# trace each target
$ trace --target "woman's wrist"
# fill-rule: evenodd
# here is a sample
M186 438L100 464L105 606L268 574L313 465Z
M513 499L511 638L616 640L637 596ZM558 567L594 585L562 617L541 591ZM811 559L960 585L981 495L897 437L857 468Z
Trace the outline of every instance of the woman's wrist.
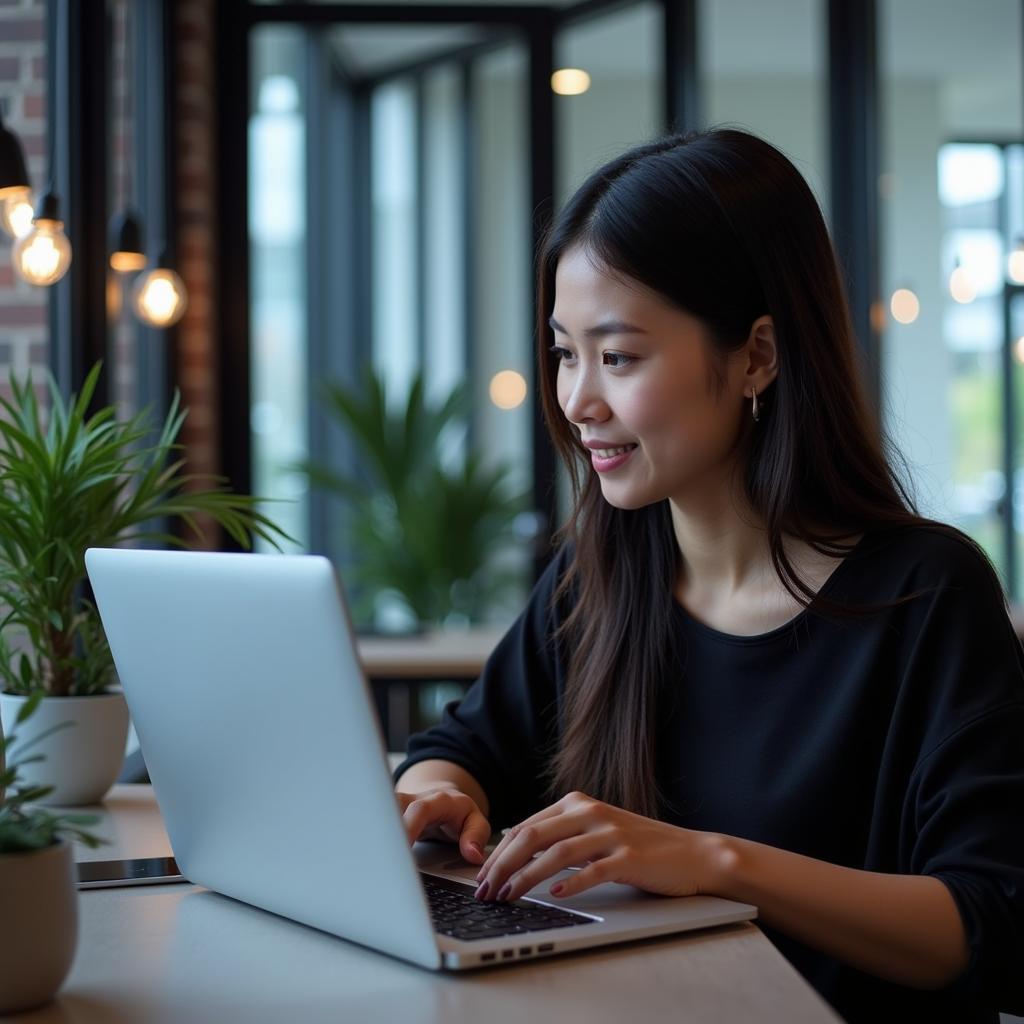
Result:
M697 879L698 891L702 894L731 898L732 887L736 880L740 858L739 841L736 837L721 833L705 832L701 834L702 854L700 858L703 869L701 876Z

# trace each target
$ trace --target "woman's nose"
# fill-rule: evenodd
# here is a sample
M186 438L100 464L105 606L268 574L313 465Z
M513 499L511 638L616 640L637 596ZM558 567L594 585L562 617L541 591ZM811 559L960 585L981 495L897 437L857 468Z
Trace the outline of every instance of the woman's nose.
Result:
M579 423L589 420L601 421L607 418L609 409L598 388L594 386L589 374L580 373L576 377L563 405L563 412L572 423Z

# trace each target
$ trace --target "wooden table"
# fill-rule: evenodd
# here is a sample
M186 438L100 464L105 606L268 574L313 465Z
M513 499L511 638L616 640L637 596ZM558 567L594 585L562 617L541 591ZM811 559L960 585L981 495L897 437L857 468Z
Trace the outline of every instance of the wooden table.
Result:
M474 679L480 672L486 660L506 631L502 629L478 627L466 630L438 630L405 636L357 635L357 645L361 661L368 676L377 679Z
M475 627L467 630L435 630L407 636L359 635L357 642L361 662L372 686L378 713L389 750L404 749L412 726L412 699L421 687L437 681L451 681L468 685L478 677L488 657L507 630L491 627Z
M435 973L188 884L81 891L79 944L74 966L56 1001L36 1012L6 1019L18 1022L104 1024L271 1022L275 1024L334 1022L357 1024L522 1024L523 1020L564 1024L672 1022L731 1024L740 1021L833 1024L840 1019L751 922L464 973ZM96 830L114 845L78 852L81 859L165 855L171 851L150 786L118 785L102 806L103 822ZM393 768L404 756L397 752L388 756Z

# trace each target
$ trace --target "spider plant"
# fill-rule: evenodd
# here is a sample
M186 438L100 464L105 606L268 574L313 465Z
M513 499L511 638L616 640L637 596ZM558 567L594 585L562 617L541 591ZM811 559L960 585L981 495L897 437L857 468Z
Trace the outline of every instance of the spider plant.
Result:
M27 750L68 722L39 733L18 745L16 732L6 736L0 731L0 855L38 850L51 846L61 839L75 839L92 849L106 842L84 828L99 822L99 816L92 814L54 814L32 804L50 795L54 787L23 785L19 782L19 771L24 765L44 759L42 754L24 755ZM15 727L22 725L36 709L44 693L38 689L21 707L15 721Z
M78 696L102 693L115 682L113 664L95 605L89 598L84 557L87 547L139 543L187 547L189 543L169 531L168 523L179 518L202 540L201 515L218 523L246 549L255 533L279 548L277 537L291 539L257 508L258 498L232 493L221 476L188 474L176 440L186 415L176 392L156 437L148 408L122 422L111 405L89 413L102 363L95 364L78 394L64 400L52 376L48 375L49 413L44 417L31 379L10 378L10 398L0 398L0 625L0 690L23 695L41 691L50 696Z

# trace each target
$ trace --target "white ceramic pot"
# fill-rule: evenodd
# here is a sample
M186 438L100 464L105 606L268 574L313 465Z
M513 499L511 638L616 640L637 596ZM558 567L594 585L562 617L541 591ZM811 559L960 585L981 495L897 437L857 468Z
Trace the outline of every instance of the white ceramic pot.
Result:
M29 719L17 727L18 738L15 751L34 736L62 722L71 722L71 726L60 728L26 753L44 755L44 760L25 765L19 772L19 783L26 785L52 785L56 788L42 803L58 806L78 806L99 803L116 779L124 759L129 721L128 710L122 691L114 691L90 696L44 698ZM12 734L17 714L28 698L3 692L0 696L0 719L7 734Z
M0 854L0 1011L0 1015L30 1009L50 1000L64 982L73 961L78 939L78 910L73 849L70 842L60 841L49 847L35 851Z

